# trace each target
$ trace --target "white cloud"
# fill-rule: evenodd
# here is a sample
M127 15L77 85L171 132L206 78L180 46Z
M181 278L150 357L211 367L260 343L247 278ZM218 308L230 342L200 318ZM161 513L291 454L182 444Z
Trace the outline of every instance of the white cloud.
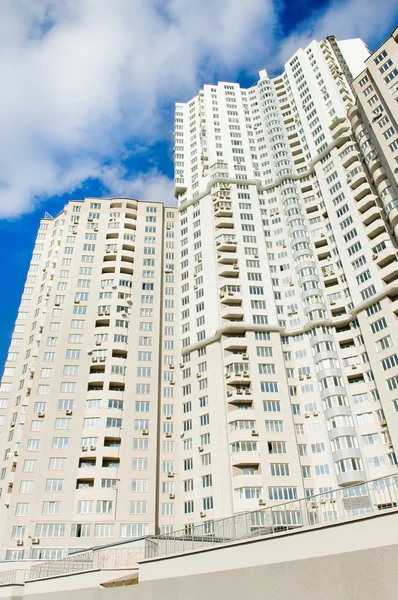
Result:
M316 12L299 24L295 31L282 42L277 53L277 62L282 65L300 48L304 48L314 39L320 40L329 35L335 35L338 40L354 38L360 38L370 45L374 39L380 40L390 35L395 25L394 11L397 17L398 10L394 8L391 0L332 0L325 9Z
M150 143L158 139L172 138L172 122L164 123L162 106L189 98L196 93L202 74L209 78L216 68L235 69L249 67L264 49L263 28L272 13L271 0L246 0L244 8L239 0L226 0L193 2L188 0L47 0L3 0L0 27L1 79L0 111L0 216L14 216L30 210L35 203L51 195L72 192L85 178L101 176L104 181L144 193L143 182L150 183L152 191L158 195L161 184L170 195L170 182L155 171L122 184L122 178L113 181L102 164L109 164L120 173L124 144Z
M389 0L374 2L359 0L334 1L325 12L314 17L281 44L277 42L274 34L277 24L272 0L98 0L2 0L0 27L0 217L12 217L28 211L51 195L70 193L90 177L99 177L112 195L132 193L143 198L149 192L172 203L171 183L160 171L161 165L151 162L129 181L122 167L127 145L134 150L139 145L149 146L156 140L172 139L172 121L165 122L165 115L171 116L170 106L176 101L186 101L196 93L203 80L211 82L216 71L236 75L242 70L255 71L294 52L298 45L306 43L313 37L321 38L332 32L341 37L362 35L366 40L388 23Z

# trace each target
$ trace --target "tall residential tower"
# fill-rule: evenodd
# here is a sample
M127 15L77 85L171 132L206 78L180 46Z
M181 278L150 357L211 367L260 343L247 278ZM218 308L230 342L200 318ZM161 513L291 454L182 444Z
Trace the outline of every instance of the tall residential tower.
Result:
M59 217L42 221L7 361L0 399L2 542L8 558L62 555L62 547L82 547L150 533L166 533L204 522L204 533L211 534L213 519L322 493L329 503L331 490L397 472L398 422L398 270L396 242L385 199L364 160L361 134L353 122L355 79L369 54L360 39L338 42L332 37L298 51L286 65L282 75L271 78L262 70L259 81L247 90L232 82L205 86L193 100L175 107L175 181L178 210L122 198L69 203ZM275 524L294 524L295 510L275 513ZM357 510L367 510L362 488L358 488Z

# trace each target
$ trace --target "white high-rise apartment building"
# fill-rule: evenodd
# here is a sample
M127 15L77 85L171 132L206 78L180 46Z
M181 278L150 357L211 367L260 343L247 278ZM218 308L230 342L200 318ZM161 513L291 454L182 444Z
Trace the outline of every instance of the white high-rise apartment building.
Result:
M186 450L183 459L193 461L192 491L185 494L196 523L204 510L204 519L330 491L335 488L396 472L398 375L397 332L398 267L396 243L381 200L365 167L346 112L354 103L352 80L362 69L368 51L360 39L339 43L332 37L297 52L286 65L283 74L272 79L262 70L259 81L247 90L232 82L205 86L193 100L175 107L175 182L180 214L182 332L181 350L185 364L181 402L187 407L187 422L195 424L193 449ZM211 456L213 511L202 502L201 478L203 453ZM203 409L198 397L205 376L207 409ZM206 412L209 425L201 424Z
M169 494L173 493L173 479L167 475L174 470L173 414L178 375L175 365L180 353L175 331L179 314L178 289L174 272L178 250L178 211L159 204L120 198L71 201L56 218L46 218L41 221L11 342L1 386L0 412L1 434L0 440L1 542L6 558L54 558L62 555L62 547L83 547L147 534L171 522L173 509ZM159 501L159 485L167 490ZM158 446L158 427L162 440Z
M72 201L57 218L42 220L4 374L0 403L1 543L8 558L48 558L61 555L64 547L87 547L123 538L182 529L203 522L203 534L211 533L213 519L322 493L328 501L331 489L396 473L398 436L398 274L396 241L376 189L364 164L346 112L354 103L351 80L358 75L368 54L361 40L338 42L332 37L296 52L281 75L272 79L262 70L258 83L246 90L231 82L205 86L193 100L175 107L175 179L178 210L127 199ZM294 524L295 511L275 513L275 524ZM357 508L361 510L361 491L358 487Z

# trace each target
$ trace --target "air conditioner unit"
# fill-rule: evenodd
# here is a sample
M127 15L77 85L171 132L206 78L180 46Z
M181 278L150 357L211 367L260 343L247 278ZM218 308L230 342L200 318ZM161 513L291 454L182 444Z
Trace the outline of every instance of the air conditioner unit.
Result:
M372 260L376 260L377 258L377 254L372 254Z
M84 453L85 452L88 450L88 447L86 446L82 446L81 449Z
M171 432L166 432L165 436L168 438L171 438L172 436Z
M194 285L193 288L195 290L197 290L198 289L198 285Z
M104 312L103 311L99 311L97 314L99 315L97 316L103 316L104 314Z
M292 282L290 282L289 285L290 287L294 287L294 283Z
M243 353L242 355L242 359L246 359L245 360L249 359L249 355L247 353Z
M243 376L245 377L249 377L249 372L245 370L244 372L243 370Z
M230 397L233 395L232 391L228 390L227 392L227 396Z
M231 372L230 374L229 372L225 374L226 379L229 379L231 376Z
M173 380L174 381L170 381L170 385L175 385L175 381Z
M38 418L43 418L45 417L45 413L43 412L38 412L37 414Z
M95 451L96 450L96 446L95 445L91 445L90 448L91 451Z
M171 493L169 495L169 499L173 499L171 500L175 499L175 494Z
M322 232L320 235L321 238L324 238L325 236L324 232L323 234Z
M60 302L55 302L54 305L58 307L60 306Z
M95 343L95 345L100 346L101 345L101 341L100 340L96 340Z
M242 395L242 390L238 388L236 391L236 392L238 395Z
M310 414L309 413L305 413L304 416L306 418L310 418Z
M315 417L319 416L319 412L318 411L314 411L313 414L314 418Z
M266 501L265 500L260 498L258 502L258 503L260 506L264 506L266 505Z
M32 545L36 545L40 544L40 539L38 538L32 538Z
M171 420L171 415L166 415L166 420Z
M357 366L355 365L353 365L351 366L352 370L356 370L357 368Z
M245 393L246 395L250 395L251 394L251 390L249 389L245 389Z
M259 255L258 254L254 254L253 257L257 259L258 257L259 259Z
M24 545L24 541L22 540L17 540L16 545L18 546L22 546Z
M130 299L128 299L127 302L128 305L131 306L133 305L133 301Z
M113 285L112 288L112 289L116 290L118 286L117 285Z
M259 435L258 431L253 429L251 433L251 435L257 437Z
M16 456L16 458L19 454L20 453L16 450L15 452L14 450L14 456Z
M102 355L99 359L100 362L105 362L106 358L103 356Z
M108 309L107 312L106 310L104 314L108 316L110 315L110 311Z
M299 380L301 381L305 379L304 378L303 376L299 376Z
M174 478L174 472L168 472L167 474L168 478Z
M87 220L90 222L94 221L93 220L93 217L89 216Z
M65 413L67 416L71 416L73 413L73 411L69 409L65 411Z
M142 430L142 435L147 436L149 435L149 430Z
M98 362L98 357L94 356L92 358L92 362Z
M387 425L387 421L383 419L383 420L380 421L380 425L383 427L386 427Z
M201 511L200 513L200 517L204 518L206 516L206 512L205 511Z
M93 230L96 232L98 232L99 229L98 226L95 226Z
M332 306L333 306L337 303L335 301L331 301L328 303Z
M202 376L202 373L198 372L197 374L196 372L196 377L199 378L203 377Z

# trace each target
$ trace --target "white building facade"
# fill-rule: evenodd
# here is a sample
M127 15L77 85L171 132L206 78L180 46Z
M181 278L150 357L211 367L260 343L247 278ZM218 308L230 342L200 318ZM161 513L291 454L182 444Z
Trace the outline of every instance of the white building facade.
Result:
M335 488L393 474L397 471L398 416L397 253L395 238L370 174L359 163L361 153L346 113L354 104L351 75L358 72L358 55L366 53L360 39L340 45L333 38L298 51L286 65L283 74L272 79L262 70L258 83L246 90L231 82L205 86L195 98L175 109L175 184L178 209L126 199L72 201L58 217L41 224L3 379L0 406L1 423L2 546L7 549L7 558L28 557L49 558L64 547L82 547L126 537L168 532L203 522L205 533L212 533L212 519L321 493L327 495Z

